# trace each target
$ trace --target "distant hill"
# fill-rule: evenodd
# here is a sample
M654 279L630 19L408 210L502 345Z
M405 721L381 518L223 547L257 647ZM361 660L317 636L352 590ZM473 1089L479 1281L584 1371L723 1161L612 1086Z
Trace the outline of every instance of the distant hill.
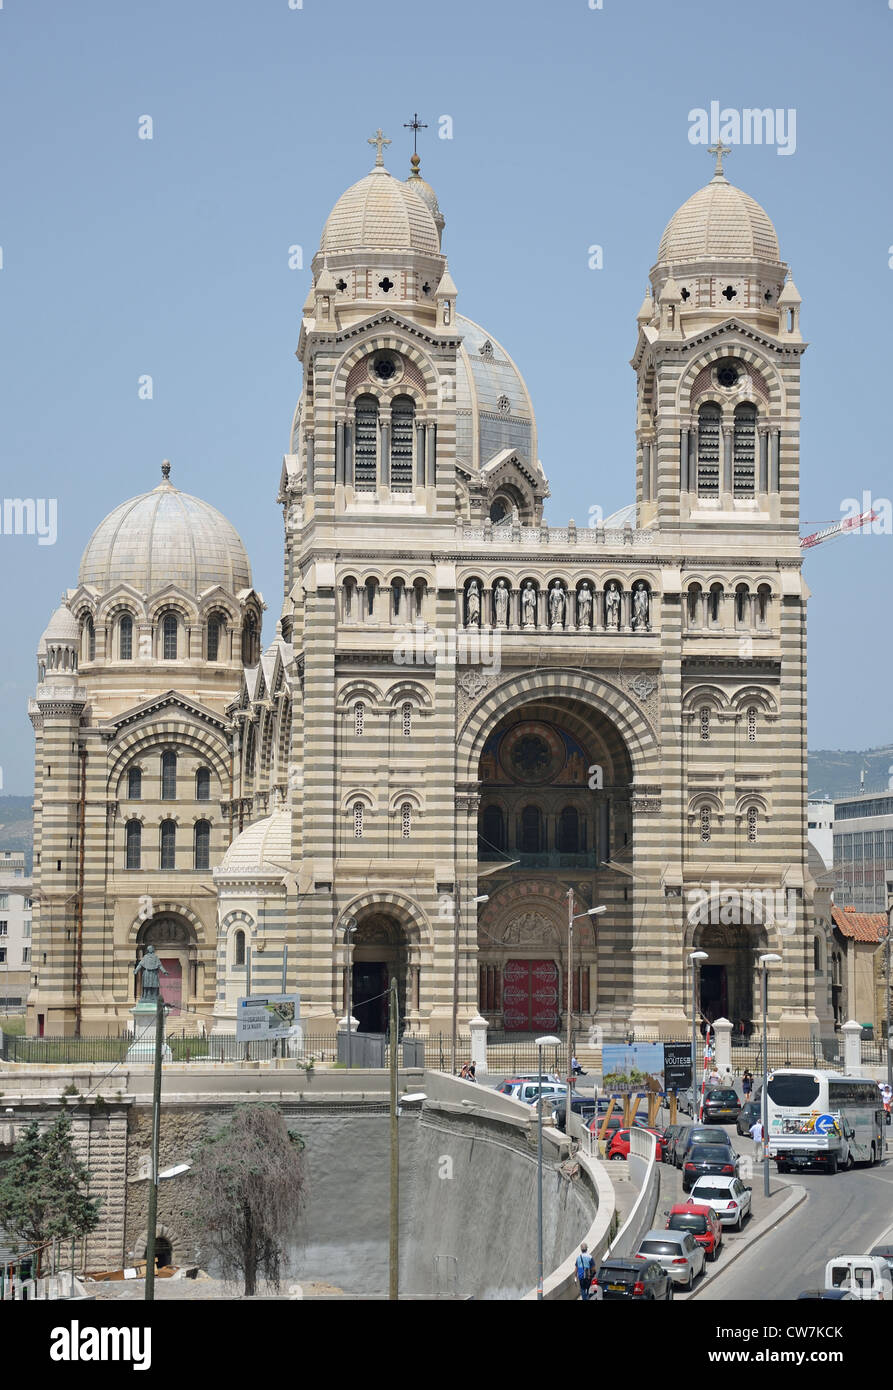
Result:
M27 872L31 873L32 863L33 830L32 813L32 798L23 796L0 796L0 850L25 851Z
M815 750L808 754L809 790L811 796L837 798L851 795L859 792L861 775L864 771L864 791L869 792L886 791L893 777L893 744L864 751L832 750Z

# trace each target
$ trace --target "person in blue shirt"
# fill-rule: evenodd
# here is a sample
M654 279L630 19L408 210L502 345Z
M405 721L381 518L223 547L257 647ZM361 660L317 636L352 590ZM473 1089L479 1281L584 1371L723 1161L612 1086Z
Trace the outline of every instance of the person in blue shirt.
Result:
M576 1270L582 1301L588 1301L590 1294L590 1288L595 1271L593 1258L588 1254L588 1248L586 1242L582 1242L576 1261Z

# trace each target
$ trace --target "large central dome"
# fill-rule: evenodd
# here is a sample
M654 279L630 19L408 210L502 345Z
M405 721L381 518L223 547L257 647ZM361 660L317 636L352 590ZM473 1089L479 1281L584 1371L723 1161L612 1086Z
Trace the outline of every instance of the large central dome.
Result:
M383 167L377 167L342 194L329 215L323 231L320 247L322 253L364 249L409 250L435 255L440 254L440 239L433 215L423 198L405 183L395 178Z
M768 214L752 197L728 182L724 176L717 175L678 209L664 231L658 254L658 263L689 262L709 257L780 262L780 254L777 235Z
M106 592L121 583L128 583L140 592L150 594L173 582L196 596L218 584L233 594L251 587L250 565L241 539L232 524L217 510L202 500L181 492L169 483L166 476L157 488L120 504L96 528L83 554L78 582Z

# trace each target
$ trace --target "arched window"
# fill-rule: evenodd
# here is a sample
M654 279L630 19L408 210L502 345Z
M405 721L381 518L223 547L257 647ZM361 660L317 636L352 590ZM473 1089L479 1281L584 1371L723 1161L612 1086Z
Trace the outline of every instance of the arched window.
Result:
M364 827L364 808L362 802L358 801L353 805L354 835L355 839L359 839L363 837Z
M565 853L578 853L580 849L580 827L578 810L574 807L569 806L562 809L560 816L558 831L558 850Z
M246 666L255 666L259 659L259 643L258 626L256 616L249 612L245 617L243 624L241 644L242 650L242 663Z
M700 740L705 741L710 741L710 707L707 705L702 705L699 712L700 734Z
M755 449L756 427L756 407L750 403L742 403L736 407L734 415L733 454L733 496L738 497L753 497L755 492Z
M392 613L393 619L399 619L404 616L405 584L403 578L393 578L391 585L391 593Z
M132 660L133 650L133 619L128 613L121 617L119 628L119 660Z
M246 965L246 945L245 932L241 930L237 930L233 935L233 965L239 967Z
M141 869L141 840L142 826L138 820L129 820L126 825L126 849L125 868L130 869Z
M253 778L255 771L256 749L256 727L254 723L251 723L248 728L245 746L245 774L246 778Z
M721 412L719 404L706 402L699 408L698 419L697 492L699 497L719 497L720 429Z
M754 706L748 708L747 713L747 738L748 742L756 742L756 728L757 712Z
M821 973L822 967L822 962L821 943L819 937L813 937L814 970Z
M401 806L401 834L403 839L410 839L412 830L412 805L408 802L404 802Z
M491 522L495 525L500 523L508 517L509 513L509 506L507 500L503 497L497 495L490 504L489 515Z
M720 605L723 593L722 584L716 583L711 586L708 597L708 612L709 622L714 625L718 624L720 620Z
M427 587L424 579L416 579L413 584L414 598L414 616L418 619L422 618L423 614L423 605Z
M698 626L700 622L702 590L700 584L695 583L690 585L687 592L688 612L688 623L690 627Z
M700 812L700 837L701 843L709 843L711 839L711 811L709 806L702 806Z
M134 766L128 770L128 799L136 800L141 798L142 773L140 767Z
M354 577L346 577L343 582L342 616L345 622L355 621L358 615L357 606L357 584Z
M402 731L403 737L411 737L412 733L412 717L413 707L411 701L406 701L402 703L401 711L402 717Z
M217 614L212 614L208 621L207 628L207 660L212 661L218 661L220 652L220 640L225 629L223 619Z
M164 660L177 660L178 646L178 623L176 615L172 613L166 613L162 621L162 656Z
M161 794L163 800L176 800L177 767L177 758L175 752L169 750L162 753L161 764Z
M82 627L82 636L81 657L82 661L94 661L96 649L95 628L92 617L88 614L84 619Z
M760 585L757 592L758 604L758 620L761 625L765 625L768 621L769 605L771 594L770 589L768 585Z
M375 614L375 606L378 588L378 581L374 578L368 578L365 584L366 606L366 614L368 618L374 618Z
M160 869L165 870L172 870L176 868L176 823L169 819L161 822L160 847Z
M357 491L374 491L377 485L378 413L378 402L374 396L367 394L358 397L355 408L354 465L355 484Z
M196 773L196 801L209 801L211 789L211 775L210 770L206 767L200 767Z
M413 484L413 447L415 428L415 407L411 397L400 395L393 400L391 410L391 441L390 484L392 491L411 491Z
M365 716L366 706L364 701L358 700L354 707L354 731L355 737L363 737L365 729Z
M757 839L757 834L758 812L756 807L749 807L747 813L747 838L749 843L756 843Z
M502 810L498 805L489 805L483 809L479 837L479 850L484 855L493 850L504 851L506 847L505 821Z
M542 846L542 820L541 813L538 807L530 805L523 808L521 815L521 853L539 853Z
M735 587L735 613L737 625L749 625L750 615L750 592L747 584L742 583Z
M197 870L207 870L210 866L210 823L205 820L199 820L194 826L193 849L193 867Z

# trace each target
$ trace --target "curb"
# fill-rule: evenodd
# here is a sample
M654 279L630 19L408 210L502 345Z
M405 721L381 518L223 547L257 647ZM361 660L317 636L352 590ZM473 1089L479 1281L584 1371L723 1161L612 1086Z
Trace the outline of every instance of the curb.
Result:
M736 1247L720 1267L715 1267L707 1277L702 1279L696 1291L692 1293L686 1301L691 1301L699 1296L702 1290L721 1274L744 1253L752 1248L754 1243L774 1228L807 1198L807 1190L802 1187L790 1187L788 1196L775 1213L765 1218L754 1228L747 1241Z

